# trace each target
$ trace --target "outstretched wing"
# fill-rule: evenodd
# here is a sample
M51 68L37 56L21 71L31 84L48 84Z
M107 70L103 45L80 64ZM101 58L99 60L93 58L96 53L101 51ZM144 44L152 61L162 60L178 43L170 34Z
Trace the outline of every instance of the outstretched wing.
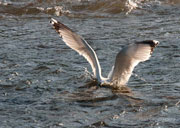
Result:
M101 70L99 62L97 56L95 52L87 42L77 34L74 32L69 28L63 24L59 22L52 18L50 22L53 26L55 30L59 33L60 36L67 46L68 46L77 52L81 55L85 57L86 59L90 64L92 68L92 70L96 78L100 77L101 73Z
M113 72L110 78L112 83L115 85L119 86L124 85L127 83L130 77L135 66L140 62L141 62L145 61L149 59L154 49L159 43L158 41L152 40L146 40L148 41L137 42L133 44L129 45L125 47L117 54L114 68Z

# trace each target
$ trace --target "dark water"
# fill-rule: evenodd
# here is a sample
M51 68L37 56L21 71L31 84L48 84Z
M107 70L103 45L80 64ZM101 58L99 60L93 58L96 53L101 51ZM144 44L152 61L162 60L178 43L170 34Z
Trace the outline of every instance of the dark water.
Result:
M127 128L135 127L158 128L167 128L171 127L176 128L180 127L180 42L180 0L117 0L115 1L105 0L11 0L1 0L0 3L0 128L28 128L33 127L38 128L54 128L59 127L68 128L85 127L93 128L97 127L110 128L122 127ZM134 69L134 74L129 81L128 86L132 91L132 93L120 93L107 88L97 88L95 83L90 83L91 79L89 73L91 69L85 59L72 50L67 47L60 39L49 23L51 17L61 21L78 33L84 37L95 50L100 60L101 65L103 69L103 74L107 74L113 65L116 54L123 46L133 42L148 39L155 39L160 41L160 45L156 49L153 55L149 61L140 64Z

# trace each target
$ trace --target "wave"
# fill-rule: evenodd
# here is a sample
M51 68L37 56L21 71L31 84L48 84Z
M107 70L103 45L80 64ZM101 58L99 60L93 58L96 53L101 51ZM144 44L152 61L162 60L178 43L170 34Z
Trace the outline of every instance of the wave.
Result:
M151 4L155 2L170 4L179 4L180 0L117 0L113 1L109 0L31 0L27 2L23 1L25 0L20 0L17 2L13 0L9 0L8 2L7 0L3 2L0 2L0 14L21 15L29 15L44 14L60 16L60 15L73 16L71 17L78 16L92 16L90 15L97 16L110 16L119 14L123 13L128 14L132 12L132 11L136 9L140 9Z

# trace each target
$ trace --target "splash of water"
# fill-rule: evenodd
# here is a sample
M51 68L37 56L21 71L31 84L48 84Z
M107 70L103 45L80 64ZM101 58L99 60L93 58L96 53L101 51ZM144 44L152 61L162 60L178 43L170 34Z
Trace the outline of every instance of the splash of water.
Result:
M145 0L138 0L140 1L136 0L127 0L126 4L125 4L128 9L127 10L126 14L129 14L130 12L138 7L138 4L141 4L139 3Z

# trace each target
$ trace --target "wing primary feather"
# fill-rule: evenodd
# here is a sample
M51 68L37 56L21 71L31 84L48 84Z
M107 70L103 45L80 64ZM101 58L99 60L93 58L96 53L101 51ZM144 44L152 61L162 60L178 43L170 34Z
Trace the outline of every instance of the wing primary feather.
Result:
M146 44L150 46L151 47L151 51L150 54L152 55L153 52L155 47L159 44L159 41L153 40L144 40L146 41L136 42L136 44Z

